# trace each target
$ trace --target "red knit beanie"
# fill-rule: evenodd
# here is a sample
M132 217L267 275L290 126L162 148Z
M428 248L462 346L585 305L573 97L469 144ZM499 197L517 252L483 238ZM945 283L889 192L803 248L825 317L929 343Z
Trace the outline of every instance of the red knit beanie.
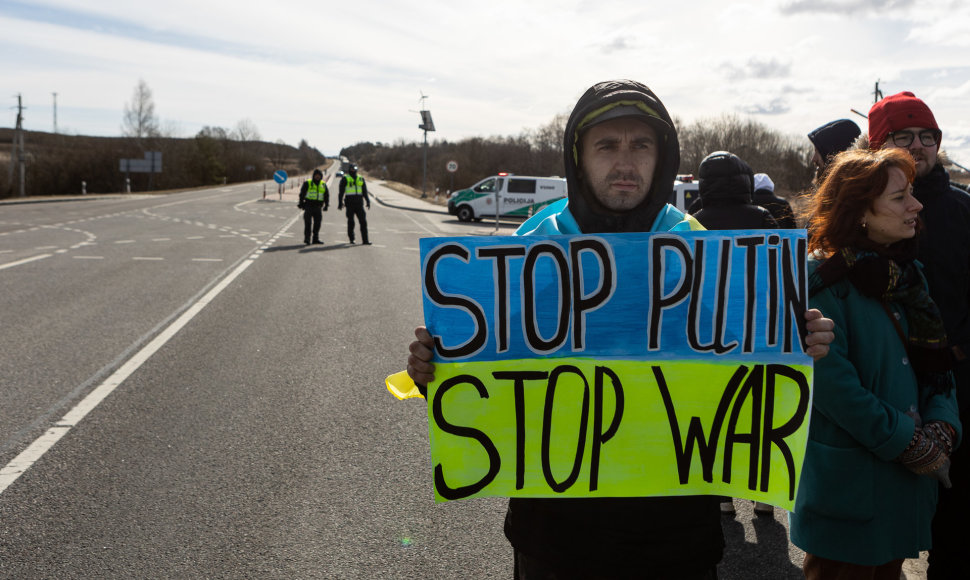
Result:
M904 91L885 98L874 104L868 114L868 137L871 150L881 148L889 133L895 131L911 127L939 130L933 114L927 105L910 91Z

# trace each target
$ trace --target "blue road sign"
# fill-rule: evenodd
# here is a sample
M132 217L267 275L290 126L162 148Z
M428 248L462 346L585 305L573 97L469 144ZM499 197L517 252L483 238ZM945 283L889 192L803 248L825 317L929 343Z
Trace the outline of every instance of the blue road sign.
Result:
M283 170L277 170L274 174L273 178L276 183L282 184L286 182L288 177L287 173Z

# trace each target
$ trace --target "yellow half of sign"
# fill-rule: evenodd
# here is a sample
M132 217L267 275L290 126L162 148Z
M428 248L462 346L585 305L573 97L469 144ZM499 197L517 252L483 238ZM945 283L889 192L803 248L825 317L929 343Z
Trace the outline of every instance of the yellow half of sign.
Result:
M424 398L416 385L406 371L401 371L387 377L385 380L386 387L397 399L401 400L413 398Z

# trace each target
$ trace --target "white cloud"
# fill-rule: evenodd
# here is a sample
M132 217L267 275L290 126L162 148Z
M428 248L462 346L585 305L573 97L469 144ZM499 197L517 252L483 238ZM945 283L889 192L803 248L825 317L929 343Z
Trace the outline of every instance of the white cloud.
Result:
M93 134L118 134L123 108L139 78L144 78L154 92L158 116L190 135L206 124L230 128L243 118L252 119L265 140L295 143L304 138L329 154L358 141L420 140L418 100L423 90L439 130L430 137L455 141L470 136L513 135L549 122L555 114L569 111L580 94L592 83L611 78L641 79L658 93L672 113L685 121L744 111L778 130L799 136L827 121L852 115L850 107L867 111L877 79L887 94L909 89L928 96L940 121L956 127L965 115L967 80L965 50L958 50L970 37L957 27L970 19L970 3L948 0L932 4L897 0L806 3L781 0L765 3L692 2L631 5L624 0L554 2L503 0L486 4L392 0L349 6L344 2L281 0L262 7L223 0L175 0L153 4L120 0L33 0L29 3L17 1L0 3L0 67L0 95L24 94L29 130L50 130L51 92L58 92L58 125ZM970 161L970 144L950 152Z

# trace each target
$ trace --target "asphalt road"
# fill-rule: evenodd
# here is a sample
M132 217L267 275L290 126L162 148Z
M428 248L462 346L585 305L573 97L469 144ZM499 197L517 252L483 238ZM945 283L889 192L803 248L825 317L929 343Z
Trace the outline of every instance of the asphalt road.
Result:
M511 578L511 551L502 533L505 500L496 498L433 503L425 405L419 400L397 401L384 389L383 377L402 369L414 326L420 322L418 238L430 235L492 235L494 223L463 224L436 208L370 182L377 199L368 215L372 246L347 245L344 213L336 211L335 194L324 220L322 246L305 246L293 188L278 198L275 184L248 184L158 196L136 196L0 206L0 578ZM757 519L748 502L738 502L738 516L723 519L729 546L721 570L722 579L799 578L801 554L787 542L786 515ZM503 224L497 232L510 234L515 224Z

